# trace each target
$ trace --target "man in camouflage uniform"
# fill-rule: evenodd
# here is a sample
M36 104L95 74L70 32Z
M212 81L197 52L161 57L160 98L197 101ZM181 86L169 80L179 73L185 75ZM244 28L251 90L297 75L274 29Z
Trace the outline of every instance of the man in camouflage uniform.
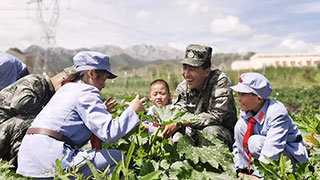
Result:
M61 86L61 82L76 69L72 66L59 73L50 79L47 75L29 75L22 78L0 91L0 158L8 161L17 167L17 155L22 139L33 120L36 116L48 102L53 95Z
M187 47L185 57L180 63L183 65L182 70L182 74L185 80L177 86L173 100L173 108L185 109L192 113L196 114L202 119L198 121L173 123L165 126L163 133L163 137L168 137L177 131L182 133L175 133L173 137L174 141L184 134L192 136L194 130L202 130L207 133L215 135L222 140L231 148L233 141L234 127L237 121L235 104L231 88L231 83L228 77L221 71L217 69L211 70L211 58L212 48L210 47L192 44Z

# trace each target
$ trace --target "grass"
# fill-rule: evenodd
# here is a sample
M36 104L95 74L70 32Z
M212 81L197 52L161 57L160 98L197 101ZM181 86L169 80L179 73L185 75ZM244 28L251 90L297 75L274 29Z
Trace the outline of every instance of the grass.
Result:
M149 69L151 72L145 69L137 70L125 73L121 71L116 73L120 76L113 80L107 80L106 86L101 93L103 97L112 96L118 98L130 96L135 96L135 94L139 94L147 98L149 90L149 85L153 80L161 78L167 81L170 87L171 94L173 95L176 87L183 79L179 69L169 69L164 67L161 71L153 69ZM295 68L281 67L277 68L271 67L263 69L254 71L265 75L269 80L271 84L274 89L288 87L293 88L308 87L320 84L320 72L318 68L308 67L300 67L302 68L294 67ZM224 71L226 75L230 78L232 84L237 84L239 75L246 72L250 72L250 70L244 70L240 71Z

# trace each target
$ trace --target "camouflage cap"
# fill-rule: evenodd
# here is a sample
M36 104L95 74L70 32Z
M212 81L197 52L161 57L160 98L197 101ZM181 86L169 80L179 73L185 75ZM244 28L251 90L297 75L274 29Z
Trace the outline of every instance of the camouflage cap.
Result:
M75 65L71 65L73 66L68 67L63 70L63 72L65 72L68 77L71 73L72 74L76 73L76 69Z
M187 45L186 51L185 58L180 61L181 64L187 64L193 66L200 66L206 62L209 61L211 61L211 57L212 49L211 47L200 45L192 44L188 46Z

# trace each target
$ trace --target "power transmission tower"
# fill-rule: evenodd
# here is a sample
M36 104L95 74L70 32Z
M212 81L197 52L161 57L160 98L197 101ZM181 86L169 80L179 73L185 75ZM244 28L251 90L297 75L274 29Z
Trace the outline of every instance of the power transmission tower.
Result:
M41 40L45 42L43 46L50 47L55 46L56 40L55 38L56 34L57 25L60 13L59 4L59 0L31 0L26 4L36 4L37 8L37 18L43 32L43 36L42 36Z
M43 34L41 38L41 43L39 43L45 47L43 48L49 48L54 46L56 42L56 33L57 25L60 13L59 4L59 0L31 0L26 4L36 4L37 18L43 32ZM44 56L45 63L44 64L43 70L43 74L46 74L48 69L47 70L47 66L49 54L48 50L46 50Z

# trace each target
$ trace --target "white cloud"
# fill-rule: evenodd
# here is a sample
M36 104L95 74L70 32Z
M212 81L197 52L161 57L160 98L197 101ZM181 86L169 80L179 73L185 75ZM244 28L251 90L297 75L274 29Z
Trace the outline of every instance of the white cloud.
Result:
M193 15L198 11L199 5L197 2L194 2L190 3L190 4L188 8L188 13L191 15Z
M138 19L148 19L151 15L148 11L142 10L141 11L140 10L136 16Z
M188 13L190 16L199 15L205 14L209 12L210 11L210 7L205 3L193 2L192 3L188 3Z
M217 19L216 19L211 22L211 32L217 35L234 36L239 36L248 34L251 32L251 28L248 25L241 23L239 18L235 16L231 15L230 15L225 18Z
M190 43L207 44L215 47L216 52L239 52L250 51L271 53L276 52L320 51L319 32L319 24L312 20L318 14L294 14L297 20L291 21L287 20L292 13L311 12L320 12L320 3L306 3L296 0L291 2L287 1L280 3L276 0L270 0L263 2L256 0L237 1L203 0L192 1L188 0L176 0L152 1L145 0L129 1L109 0L111 1L99 0L92 1L86 0L69 0L60 2L60 16L57 27L56 36L56 45L68 48L89 47L110 44L122 47L144 43L153 45L166 44L182 50ZM5 50L11 47L17 47L23 49L33 44L40 44L44 34L36 13L36 3L28 5L26 0L1 0L0 15L0 50ZM275 6L284 6L288 8L291 13L288 14L288 9L275 13ZM51 0L42 0L47 2Z
M317 51L319 52L320 47L316 45L309 43L306 42L302 40L297 39L293 39L287 38L288 39L283 39L279 45L279 47L285 50L292 52L317 52Z

